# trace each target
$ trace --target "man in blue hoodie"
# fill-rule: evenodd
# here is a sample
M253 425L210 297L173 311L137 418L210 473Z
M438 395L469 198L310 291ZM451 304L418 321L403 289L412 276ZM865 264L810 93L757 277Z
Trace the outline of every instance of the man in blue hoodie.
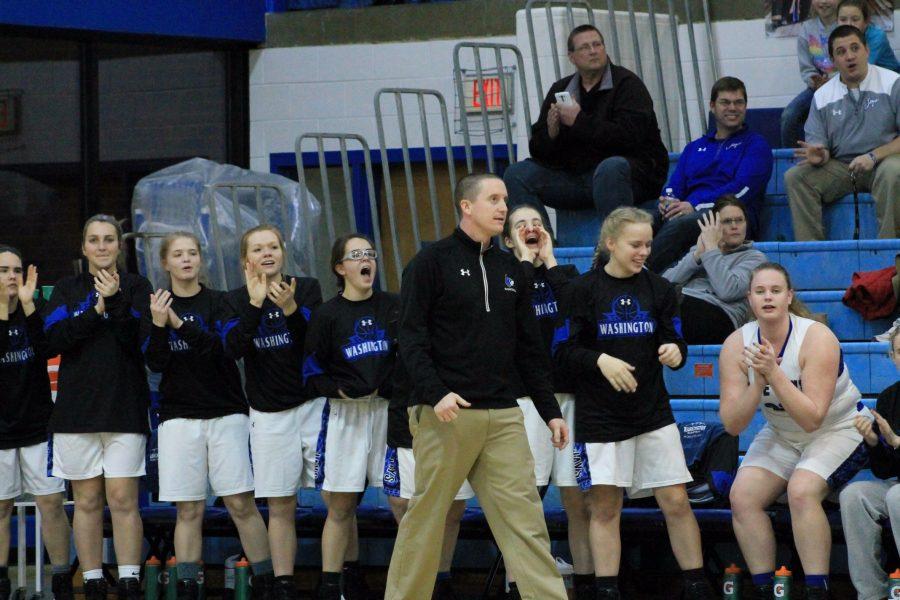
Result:
M772 149L760 134L749 131L745 123L747 96L745 85L740 79L726 76L717 81L712 88L709 106L716 125L705 135L686 146L659 202L654 226L655 232L652 252L648 261L648 267L659 274L679 259L696 242L700 232L699 222L703 214L709 211L717 198L727 194L733 194L744 202L749 216L748 231L754 232L758 225L759 211L773 167Z

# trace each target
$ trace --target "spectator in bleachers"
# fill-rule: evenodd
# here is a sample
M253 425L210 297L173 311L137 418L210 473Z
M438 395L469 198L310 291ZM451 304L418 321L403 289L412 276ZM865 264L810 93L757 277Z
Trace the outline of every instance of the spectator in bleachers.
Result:
M40 313L44 303L41 296L35 299L38 280L37 268L32 264L24 271L21 253L12 247L0 245L0 456L0 600L9 600L11 589L8 567L10 545L11 521L15 499L25 492L34 496L34 501L41 515L41 530L52 565L52 593L54 600L74 600L69 558L71 530L63 505L65 497L65 481L46 472L49 450L47 427L53 407L47 364L49 354Z
M889 518L895 543L900 547L900 487L896 479L900 474L900 439L895 432L900 430L900 380L880 393L876 403L875 422L866 415L856 416L855 425L865 441L872 471L879 480L855 482L847 486L840 494L840 505L851 578L861 600L884 598L888 584L888 577L881 563L882 537L882 523ZM900 327L894 327L889 335L890 356L895 365L900 369Z
M679 262L662 275L682 289L681 309L682 336L688 344L720 344L737 328L745 322L748 304L746 296L752 270L766 261L765 254L752 247L752 242L746 239L748 218L746 208L741 200L731 194L718 199L710 212L705 213L699 224L701 231L695 244Z
M744 83L735 77L722 77L712 88L709 106L715 121L715 128L686 146L666 187L672 189L672 198L661 196L655 214L653 251L648 261L648 267L657 272L662 272L683 255L700 234L700 221L704 214L708 213L717 199L726 194L733 194L742 200L748 221L747 226L750 232L757 231L760 207L773 166L772 149L763 137L747 128L745 121L748 99Z
M788 171L785 177L792 217L795 240L823 240L822 204L833 202L852 192L855 186L860 191L871 191L875 201L879 227L878 238L897 238L900 225L900 75L884 68L867 64L869 54L863 34L854 26L840 25L831 35L828 42L829 52L835 61L839 74L817 91L806 125L807 140L794 152L801 162Z
M782 148L794 148L804 137L803 125L807 118L814 93L827 82L834 69L830 54L826 51L829 36L836 27L836 0L812 0L811 8L814 12L802 25L802 30L797 37L797 46L800 74L807 87L784 108L781 119L781 138Z
M755 319L730 335L723 345L719 359L721 383L720 417L729 434L738 435L749 427L760 409L767 422L754 438L742 462L730 494L734 532L753 580L755 598L772 598L776 543L767 508L787 491L795 544L803 569L808 600L827 598L831 543L831 529L821 503L830 492L841 488L864 464L867 456L861 445L862 437L853 425L860 393L852 382L837 338L826 326L803 316L787 271L777 263L764 263L753 271L747 297Z
M574 28L568 38L568 58L578 72L553 83L542 105L540 116L532 128L532 138L529 145L531 158L509 166L503 176L509 192L510 210L520 203L527 202L540 207L545 222L549 222L543 205L559 209L585 209L594 207L602 221L616 207L624 205L640 205L656 198L665 180L668 168L668 154L662 142L651 96L639 77L623 67L611 63L601 33L592 24ZM557 100L557 94L568 94L572 102L564 103Z
M857 28L865 34L867 45L869 49L869 63L898 72L900 72L900 65L888 41L884 30L870 22L871 11L867 0L841 0L838 6L837 21L839 25L851 25Z

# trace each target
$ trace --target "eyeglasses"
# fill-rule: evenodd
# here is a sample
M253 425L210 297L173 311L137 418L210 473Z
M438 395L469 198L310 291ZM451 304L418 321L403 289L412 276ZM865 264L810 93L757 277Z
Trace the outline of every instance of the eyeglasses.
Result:
M719 99L715 102L721 107L726 108L732 106L736 108L742 108L746 106L747 102L743 99L731 100L723 99Z
M723 225L727 226L734 225L740 225L745 223L745 218L741 217L731 218L721 219L719 222Z
M574 49L575 52L586 53L592 50L596 50L604 47L604 43L600 41L594 41L596 42L582 44Z
M370 249L356 249L352 250L345 256L341 260L341 262L349 260L362 260L366 258L371 259L377 259L378 255L377 251L374 249L368 248Z

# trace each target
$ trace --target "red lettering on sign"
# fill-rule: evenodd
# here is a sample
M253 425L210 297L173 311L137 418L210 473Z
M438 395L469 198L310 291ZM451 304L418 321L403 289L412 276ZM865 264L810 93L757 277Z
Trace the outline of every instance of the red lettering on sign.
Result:
M698 363L694 365L694 376L700 378L713 378L713 367L712 363Z

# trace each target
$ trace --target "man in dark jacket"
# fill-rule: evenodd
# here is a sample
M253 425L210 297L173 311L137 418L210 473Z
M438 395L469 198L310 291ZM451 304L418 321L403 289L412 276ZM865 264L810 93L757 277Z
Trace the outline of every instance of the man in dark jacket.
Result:
M545 600L566 600L565 590L550 550L549 539L534 475L534 466L524 427L523 413L516 402L519 377L545 423L555 446L562 449L568 442L568 429L552 391L549 358L541 341L530 294L518 260L491 243L502 231L506 216L506 187L495 175L469 175L458 182L455 195L461 222L453 234L420 251L405 269L402 282L399 353L412 382L410 421L416 465L414 494L399 529L387 581L385 600L418 600L431 595L438 566L447 512L463 481L469 479L509 568L515 574L523 597Z
M631 71L610 63L601 33L593 25L582 25L571 31L568 40L568 57L578 72L554 83L543 103L538 121L533 125L530 146L531 159L510 165L503 177L509 192L511 207L523 202L560 209L578 209L595 207L601 220L620 205L640 205L657 197L668 172L668 153L662 142L651 96L640 78ZM567 94L569 102L557 101L557 94Z

